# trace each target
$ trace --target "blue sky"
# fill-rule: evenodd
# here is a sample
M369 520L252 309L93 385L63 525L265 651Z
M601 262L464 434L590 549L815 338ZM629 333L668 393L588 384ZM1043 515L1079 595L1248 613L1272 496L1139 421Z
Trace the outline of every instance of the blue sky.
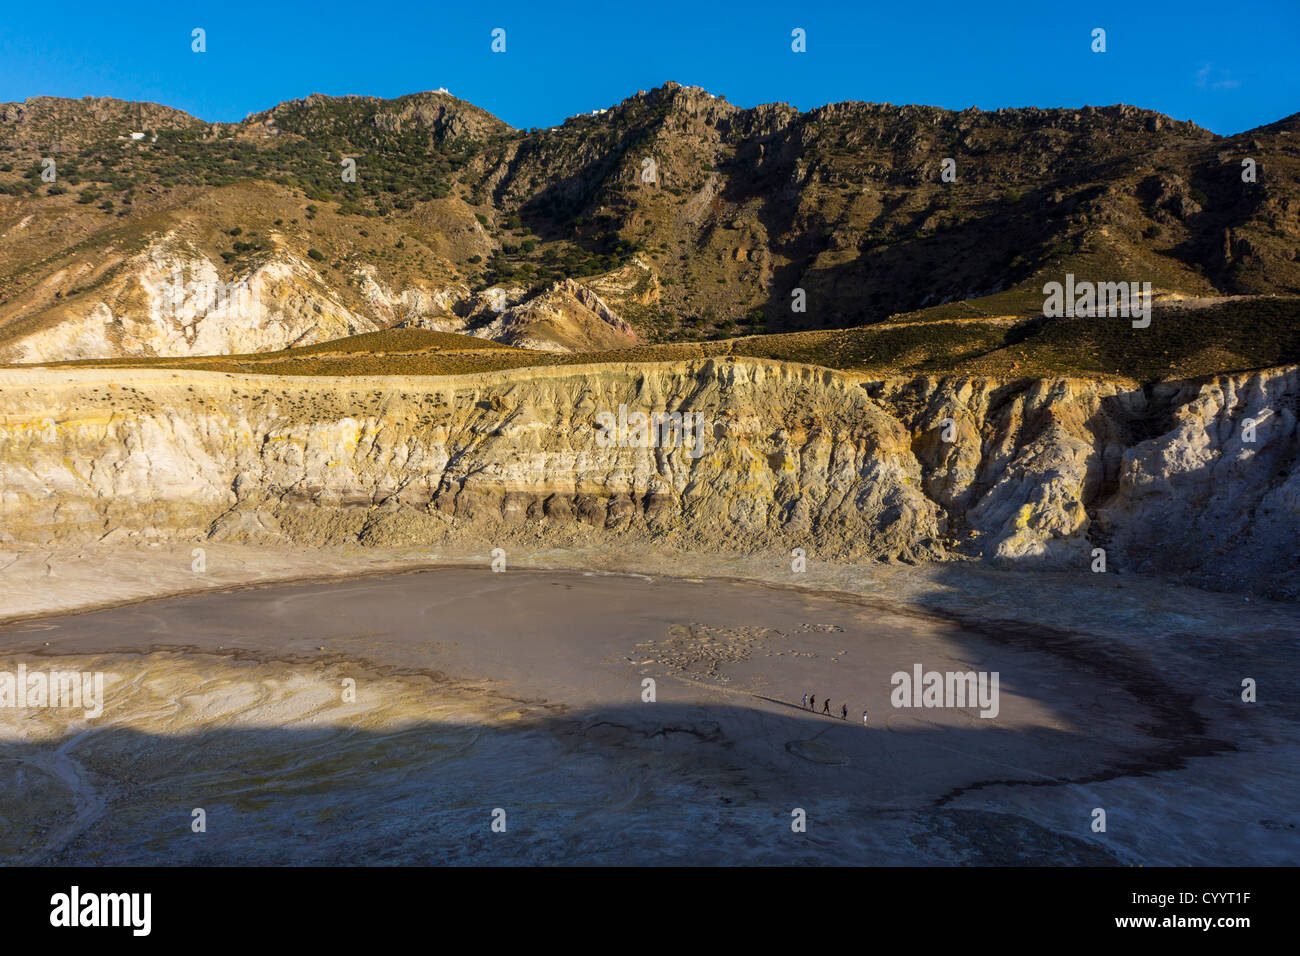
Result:
M1232 134L1300 111L1300 0L1086 3L1045 0L978 3L908 2L777 3L757 0L722 5L655 0L590 3L367 3L321 0L311 3L108 3L71 0L54 5L10 3L0 30L0 102L40 95L105 95L165 103L208 120L230 121L308 93L391 95L444 87L518 127L547 126L672 80L703 87L743 107L777 100L805 109L840 100L931 104L955 109L1128 103L1192 120L1219 133ZM1107 30L1107 53L1091 53L1091 31L1098 26ZM789 47L795 26L807 32L807 53L794 54ZM191 53L191 29L206 29L207 53ZM506 53L491 53L491 30L506 29Z

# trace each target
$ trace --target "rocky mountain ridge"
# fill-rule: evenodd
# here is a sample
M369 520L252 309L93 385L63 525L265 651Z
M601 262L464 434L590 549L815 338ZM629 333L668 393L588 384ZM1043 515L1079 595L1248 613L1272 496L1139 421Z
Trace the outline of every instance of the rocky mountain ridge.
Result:
M593 290L641 342L692 341L756 332L845 327L919 309L970 303L971 313L1031 315L1041 308L1043 282L1065 276L1149 281L1161 296L1300 294L1300 132L1295 116L1228 138L1135 106L980 111L848 102L802 112L780 103L742 109L699 89L670 83L549 129L518 130L443 92L394 99L310 96L257 113L236 124L211 124L153 104L40 98L0 107L0 359L20 361L107 357L102 353L21 342L43 332L47 344L98 340L81 330L49 331L54 325L103 322L104 309L131 323L111 295L131 297L144 281L126 265L177 228L212 263L223 283L248 281L288 246L304 278L295 294L326 312L348 311L357 330L390 327L395 320L359 291L368 275L388 299L415 303L416 320L429 326L458 312L420 306L522 287L521 302L568 281ZM520 333L551 348L604 348L581 333L587 319L578 297L563 306L583 319L556 334ZM590 284L629 267L637 259L649 272L643 286L622 301ZM292 321L257 348L320 340ZM135 338L150 355L185 336L174 328ZM40 178L46 157L58 165L57 182ZM807 299L802 312L790 306L795 289ZM943 180L944 160L952 160L955 182ZM347 161L355 163L355 183L343 178Z

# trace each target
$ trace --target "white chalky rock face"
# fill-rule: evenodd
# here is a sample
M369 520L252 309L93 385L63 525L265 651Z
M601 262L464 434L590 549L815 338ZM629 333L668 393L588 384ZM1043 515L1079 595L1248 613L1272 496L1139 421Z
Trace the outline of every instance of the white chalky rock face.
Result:
M458 303L471 297L472 293L467 285L455 284L438 289L404 289L397 293L385 285L374 266L366 264L356 267L354 273L371 313L386 327L393 325L422 325L438 331L459 331L463 323L453 315L452 311Z
M111 273L90 299L69 304L40 330L0 346L0 360L28 364L69 360L123 357L212 355L267 351L324 341L381 328L372 316L356 314L340 303L312 267L281 250L249 272L223 279L215 263L172 234L166 234Z
M1295 407L1300 395L1300 372L1291 367L1144 391L1080 380L870 379L773 361L729 359L659 364L537 368L479 375L415 378L282 378L164 370L0 370L0 540L45 544L116 535L408 546L522 533L536 547L598 542L732 552L802 548L824 560L979 558L996 563L1087 571L1093 547L1106 548L1108 570L1171 571L1197 583L1294 596L1300 493ZM597 415L628 412L687 411L704 419L702 452L598 442ZM1256 418L1256 443L1243 442L1243 421Z
M1235 589L1249 588L1254 580L1294 576L1300 550L1300 437L1297 432L1296 407L1300 392L1300 369L1292 368L1219 377L1199 388L1158 386L1152 400L1172 404L1169 427L1164 433L1136 444L1124 453L1116 496L1099 514L1117 544L1126 549L1137 567L1182 570L1213 566L1216 582ZM1246 421L1254 421L1254 442L1247 440Z
M275 351L393 327L417 327L476 336L527 348L563 352L626 347L638 341L633 329L602 298L585 285L567 279L529 299L526 286L495 287L476 294L461 282L435 288L391 288L371 263L353 265L349 279L358 287L360 300L347 307L313 264L288 252L273 232L271 255L252 268L230 275L176 233L166 233L101 279L88 296L80 294L43 312L39 329L0 343L0 363L27 364L122 357L223 355ZM625 287L616 281L626 269L607 280L616 293ZM53 278L71 281L84 277L59 273Z

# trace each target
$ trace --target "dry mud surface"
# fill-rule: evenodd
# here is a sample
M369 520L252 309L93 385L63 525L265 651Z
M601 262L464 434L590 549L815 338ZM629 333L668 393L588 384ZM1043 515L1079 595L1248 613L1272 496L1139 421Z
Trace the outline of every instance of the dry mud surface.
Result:
M892 603L841 576L810 576L816 590L733 580L514 568L496 575L480 565L199 593L77 614L19 620L13 614L40 608L36 597L0 606L0 670L103 671L106 706L98 719L70 709L0 709L0 859L12 864L472 863L1065 864L1293 864L1300 860L1297 759L1296 633L1276 606L1227 606L1222 598L1169 589L1116 599L1104 613L1116 630L1087 634L1046 624L1027 576L918 581L904 572L875 579ZM918 665L938 671L998 671L999 715L981 719L976 708L900 709L890 706L890 674ZM1052 582L1061 620L1081 624L1102 593L1064 579ZM811 692L849 705L848 721L802 710L798 699ZM1241 678L1258 681L1259 703L1240 702ZM1029 609L989 625L998 601ZM46 560L71 585L74 558ZM92 603L96 590L86 580L64 590ZM1094 808L1106 809L1107 832L1091 832ZM1216 622L1233 617L1232 640L1216 639ZM791 832L794 809L807 811L807 833ZM192 810L206 811L207 832L191 832ZM494 809L505 810L506 832L491 830ZM643 679L656 680L656 701L643 701ZM1013 580L1028 593L997 596ZM218 552L215 565L236 561L236 552ZM355 681L355 701L343 700L346 680Z

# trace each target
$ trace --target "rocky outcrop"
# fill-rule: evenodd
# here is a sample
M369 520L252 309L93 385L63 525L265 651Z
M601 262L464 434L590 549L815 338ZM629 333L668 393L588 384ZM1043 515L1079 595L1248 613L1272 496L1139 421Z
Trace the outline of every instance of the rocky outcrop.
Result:
M46 96L30 97L22 103L0 103L0 139L12 148L69 149L100 138L126 138L133 132L168 130L196 131L204 129L208 124L179 110L153 103L124 101L108 97L85 96L79 99Z
M0 344L0 361L21 364L120 357L218 355L269 351L330 340L381 328L372 316L349 310L309 264L283 249L241 274L225 279L212 259L170 232L152 240L142 252L126 260L95 291L73 302L49 306L38 330Z
M1203 385L1170 384L1153 387L1148 406L1162 433L1128 448L1119 463L1115 490L1096 511L1096 538L1124 556L1135 569L1172 571L1217 586L1246 591L1258 589L1300 597L1296 573L1300 568L1300 455L1297 450L1297 404L1300 397L1300 369L1292 369L1219 377Z
M519 347L545 351L566 352L594 349L614 349L634 345L637 340L631 325L625 321L593 291L570 278L555 283L547 290L514 306L504 309L485 325L457 330Z
M588 286L570 279L553 283L547 290L530 296L528 287L516 285L496 286L472 294L464 287L452 287L433 303L433 308L409 309L400 325L475 336L522 348L553 352L574 352L624 348L638 343L635 331L618 313Z
M440 90L415 93L388 100L356 95L333 97L316 94L280 104L269 110L251 114L237 128L257 128L306 134L318 134L324 129L336 129L340 120L357 124L360 128L395 134L424 132L438 140L481 140L514 132L510 126L483 110Z
M805 551L811 560L983 560L1010 566L1088 569L1103 550L1108 572L1167 572L1198 584L1295 598L1300 514L1299 369L1280 368L1144 390L1082 380L867 379L799 365L744 358L668 364L532 368L483 375L415 378L290 379L164 370L0 370L0 525L8 542L44 544L95 537L222 539L310 543L433 544L455 539L542 548L604 540L626 548L653 544L702 551ZM686 412L699 417L649 443L635 413Z

